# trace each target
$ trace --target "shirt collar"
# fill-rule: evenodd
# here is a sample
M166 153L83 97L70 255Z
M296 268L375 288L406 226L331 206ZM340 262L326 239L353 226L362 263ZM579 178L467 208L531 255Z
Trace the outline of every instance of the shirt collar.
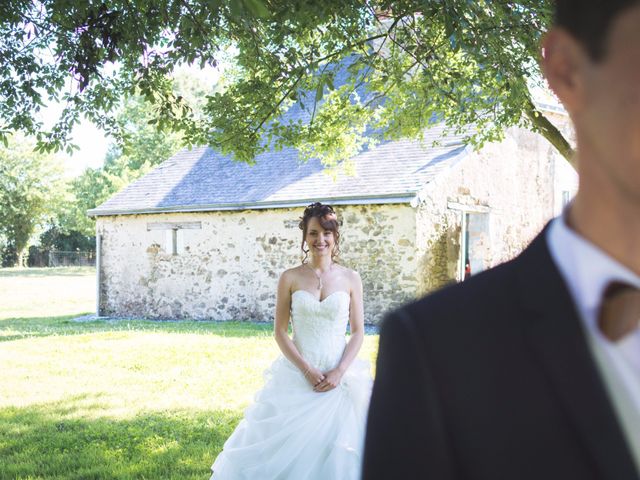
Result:
M611 281L621 281L640 288L640 277L620 263L612 258L601 249L577 233L568 226L566 218L569 206L560 217L553 220L547 235L547 241L553 258L564 278L573 297L575 303L589 327L595 327L595 317L594 313L599 307L604 290Z

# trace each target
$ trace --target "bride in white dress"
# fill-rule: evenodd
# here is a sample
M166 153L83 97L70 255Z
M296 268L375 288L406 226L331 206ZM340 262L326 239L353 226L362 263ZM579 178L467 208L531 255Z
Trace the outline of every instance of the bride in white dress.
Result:
M301 265L286 271L281 275L278 286L275 321L275 338L283 354L265 372L265 387L256 394L255 401L245 412L245 417L227 441L212 467L212 480L358 480L360 476L366 418L372 383L368 363L356 358L364 338L362 283L357 273L336 263L339 244L339 228L336 216L331 206L315 203L305 209L300 225L303 232L303 249L305 256ZM292 321L293 339L288 334L288 324ZM347 324L351 325L348 343L345 336Z

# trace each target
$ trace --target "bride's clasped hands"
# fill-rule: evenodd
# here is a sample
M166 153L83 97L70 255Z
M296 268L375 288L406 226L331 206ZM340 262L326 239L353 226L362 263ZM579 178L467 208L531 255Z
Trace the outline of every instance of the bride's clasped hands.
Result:
M305 373L305 377L313 387L313 390L317 392L326 392L336 388L339 384L345 372L339 368L334 368L323 374L320 370L313 368L310 368L308 373Z

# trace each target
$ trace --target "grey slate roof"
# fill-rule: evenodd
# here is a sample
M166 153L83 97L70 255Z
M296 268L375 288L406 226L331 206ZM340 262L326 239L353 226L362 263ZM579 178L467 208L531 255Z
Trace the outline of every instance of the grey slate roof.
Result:
M430 181L441 171L450 167L468 153L461 136L450 135L440 139L444 127L437 125L427 131L423 141L411 140L387 141L361 153L353 159L356 175L338 173L334 178L326 173L318 159L301 164L296 150L291 148L263 153L257 157L255 165L240 163L207 147L182 150L87 214L96 216L165 212L207 211L302 206L316 200L334 204L385 203L407 203ZM440 146L432 146L434 139L439 139Z

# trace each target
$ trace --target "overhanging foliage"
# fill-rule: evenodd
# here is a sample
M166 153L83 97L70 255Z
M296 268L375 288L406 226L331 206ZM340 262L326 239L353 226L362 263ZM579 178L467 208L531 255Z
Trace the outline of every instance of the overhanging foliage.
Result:
M491 1L445 0L356 1L344 0L307 1L303 0L119 0L78 2L74 0L13 0L0 5L0 99L0 138L6 138L12 129L37 135L39 149L68 149L67 135L83 114L114 135L122 135L110 113L124 95L140 93L155 106L157 124L180 131L188 143L212 145L244 161L251 161L264 149L293 145L309 156L319 156L330 165L349 157L371 140L371 131L393 138L418 137L435 114L453 129L461 129L470 124L476 127L467 140L476 145L499 138L506 127L518 125L540 131L567 159L572 150L562 135L534 105L529 88L539 77L538 44L550 21L550 0ZM224 75L197 113L185 99L174 93L168 73L183 63L214 66L225 64ZM48 101L61 101L66 107L54 128L46 132L36 119L35 113ZM307 122L287 122L286 111L297 102L307 111ZM338 84L334 65L343 65L349 58L350 68Z

